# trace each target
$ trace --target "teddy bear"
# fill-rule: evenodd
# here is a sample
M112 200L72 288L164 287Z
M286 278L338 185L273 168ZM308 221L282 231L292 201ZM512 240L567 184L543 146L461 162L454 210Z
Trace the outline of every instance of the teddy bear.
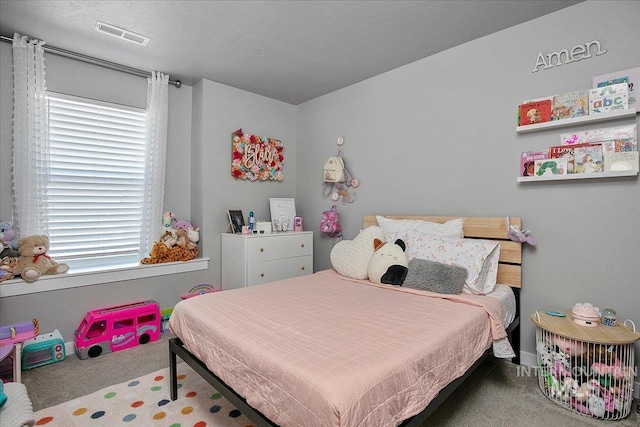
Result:
M373 242L375 250L369 261L367 271L369 280L374 283L381 284L402 285L408 273L408 259L405 253L405 244L403 240L398 239L394 242L384 242L376 238Z
M69 270L69 266L63 263L59 263L53 260L47 253L49 249L49 238L45 235L31 235L23 238L19 240L18 245L19 258L14 273L21 276L24 281L33 282L37 280L43 275L51 275L64 273Z
M176 245L184 247L186 247L189 240L187 236L187 229L183 228L177 228L176 231L176 237L177 235L176 241Z

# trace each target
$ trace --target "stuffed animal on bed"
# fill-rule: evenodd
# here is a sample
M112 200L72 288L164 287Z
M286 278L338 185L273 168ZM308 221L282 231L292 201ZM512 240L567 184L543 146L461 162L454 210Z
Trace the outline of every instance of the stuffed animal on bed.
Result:
M403 240L398 239L394 242L383 242L379 239L374 239L373 243L375 250L369 261L367 270L369 279L374 283L381 284L402 285L407 275L408 269L408 258L404 251L406 247Z

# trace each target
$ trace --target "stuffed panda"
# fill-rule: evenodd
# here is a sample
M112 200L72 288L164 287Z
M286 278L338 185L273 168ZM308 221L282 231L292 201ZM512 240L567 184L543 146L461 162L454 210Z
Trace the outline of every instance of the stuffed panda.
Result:
M402 285L407 275L408 269L408 259L405 253L405 243L399 238L394 243L384 242L376 238L373 243L374 245L374 252L369 261L367 270L369 279L374 283L381 284Z

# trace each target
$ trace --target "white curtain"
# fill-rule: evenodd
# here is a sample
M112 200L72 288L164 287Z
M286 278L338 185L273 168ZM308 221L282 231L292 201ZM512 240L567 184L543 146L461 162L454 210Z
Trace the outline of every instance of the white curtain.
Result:
M36 234L48 234L46 217L47 209L47 180L49 163L48 154L48 125L45 76L44 41L32 40L15 32L13 39L14 103L13 154L13 162L12 166L13 180L14 221L13 225L20 237Z
M159 240L163 210L166 160L168 106L168 86L169 76L159 72L154 71L148 79L147 92L147 147L146 190L142 222L142 241L140 257L147 256L155 240Z

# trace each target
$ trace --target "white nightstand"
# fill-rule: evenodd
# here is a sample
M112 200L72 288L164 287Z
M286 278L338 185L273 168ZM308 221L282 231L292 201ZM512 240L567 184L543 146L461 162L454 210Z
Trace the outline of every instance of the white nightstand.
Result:
M222 290L240 288L313 273L313 231L304 231L302 232L287 232L258 235L247 235L226 233L222 233Z

